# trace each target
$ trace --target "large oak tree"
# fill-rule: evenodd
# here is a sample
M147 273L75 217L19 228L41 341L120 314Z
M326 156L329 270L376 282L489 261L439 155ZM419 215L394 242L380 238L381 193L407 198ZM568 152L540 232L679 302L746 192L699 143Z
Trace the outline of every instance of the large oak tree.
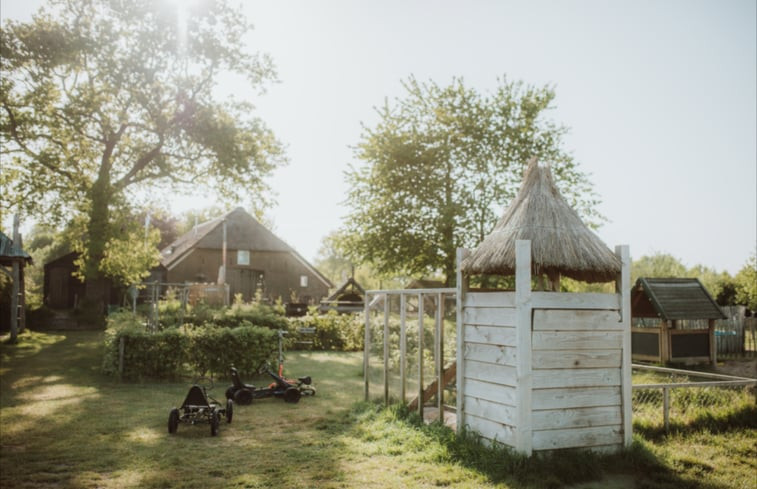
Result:
M121 257L107 256L127 252L136 235L120 229L113 214L124 211L137 193L189 192L201 186L215 190L223 198L235 199L236 194L265 195L267 187L263 179L284 160L282 149L269 129L254 115L251 104L219 97L217 84L227 74L246 81L247 92L261 94L265 83L276 76L268 57L247 51L242 38L251 27L239 10L220 0L185 3L154 0L53 0L27 23L5 21L0 38L2 73L0 80L0 142L2 207L21 210L43 220L81 221L82 272L92 285L87 295L97 300L98 283L104 273L117 274Z
M450 284L455 275L456 247L474 247L483 240L516 192L528 160L533 157L549 162L563 194L582 216L592 224L602 219L596 211L597 199L586 176L562 146L566 128L551 121L547 116L556 94L550 87L535 87L501 79L492 93L481 93L465 85L463 79L455 79L445 87L432 82L422 83L412 77L404 81L405 96L376 109L380 119L374 127L365 127L355 151L357 162L346 174L351 188L346 204L351 208L342 233L342 246L350 251L353 258L370 262L382 273L421 275L441 272Z

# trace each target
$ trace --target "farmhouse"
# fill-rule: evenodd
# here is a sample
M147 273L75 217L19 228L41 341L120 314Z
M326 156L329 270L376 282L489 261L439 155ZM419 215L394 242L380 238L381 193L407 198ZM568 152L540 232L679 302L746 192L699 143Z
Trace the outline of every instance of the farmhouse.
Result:
M228 213L200 224L162 250L161 264L166 268L166 281L172 283L229 283L229 293L232 298L239 293L244 301L251 301L259 292L264 300L273 301L280 299L286 303L317 304L328 295L328 291L332 286L331 282L286 243L276 236L242 208L237 208Z

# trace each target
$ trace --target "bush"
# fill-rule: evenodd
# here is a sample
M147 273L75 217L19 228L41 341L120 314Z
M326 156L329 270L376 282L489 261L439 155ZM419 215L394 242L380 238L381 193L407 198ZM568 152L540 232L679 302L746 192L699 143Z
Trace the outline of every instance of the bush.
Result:
M301 328L315 328L315 334L312 338L312 349L317 350L358 351L362 350L364 341L363 315L341 315L334 311L330 311L326 314L320 315L311 311L305 316L289 319L289 335L286 342L287 348L298 349L297 340L311 340L311 337L302 337L297 331Z
M108 328L105 334L105 351L102 368L104 373L111 375L119 375L119 346L122 339L124 343L123 379L173 378L184 372L187 367L196 375L212 374L225 376L230 365L236 366L242 374L251 375L263 361L270 360L277 347L277 336L275 331L265 327L254 326L246 321L236 328L219 327L212 324L188 328L171 328L156 332L147 332L139 319L128 312L116 312L108 318Z

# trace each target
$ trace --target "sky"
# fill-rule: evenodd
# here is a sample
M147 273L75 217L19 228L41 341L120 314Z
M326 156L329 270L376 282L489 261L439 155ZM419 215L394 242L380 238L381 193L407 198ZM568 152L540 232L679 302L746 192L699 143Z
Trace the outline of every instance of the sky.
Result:
M757 2L753 0L672 0L460 1L384 0L380 1L294 0L243 2L243 9L256 28L246 40L250 50L269 53L276 65L279 82L267 86L266 94L249 93L258 113L286 147L289 164L270 178L277 204L266 213L275 233L310 261L316 259L323 237L339 228L348 210L344 202L348 191L343 173L354 160L352 148L359 142L363 124L372 127L378 120L374 107L404 96L401 81L411 76L444 85L461 76L467 86L484 93L494 89L500 77L555 89L556 99L548 118L571 129L563 146L574 156L580 170L587 173L601 202L598 211L609 220L596 233L610 246L628 244L633 259L656 253L669 253L689 267L700 264L735 275L757 248ZM0 17L27 20L42 0L0 0ZM169 203L175 212L214 205L212 199L172 198ZM228 90L238 95L250 91L229 81Z

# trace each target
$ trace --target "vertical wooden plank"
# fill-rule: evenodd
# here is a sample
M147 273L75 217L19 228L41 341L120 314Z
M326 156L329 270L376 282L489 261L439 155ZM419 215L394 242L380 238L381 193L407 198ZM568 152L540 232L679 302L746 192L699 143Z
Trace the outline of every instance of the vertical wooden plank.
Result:
M532 454L532 355L531 346L532 337L531 268L531 242L527 240L517 240L516 245L516 326L517 352L518 357L517 366L517 405L518 413L516 431L516 450L529 456Z
M400 402L404 404L406 401L406 327L406 296L403 291L400 296L400 309L401 307L400 316L400 380L401 384L400 389Z
M616 246L615 252L621 262L621 272L616 282L616 291L621 297L621 309L620 314L623 325L623 330L621 372L621 388L623 423L623 438L624 446L629 447L632 442L632 372L631 365L632 361L631 332L630 251L628 245Z
M715 319L709 319L708 322L709 335L710 349L710 360L713 367L717 366L717 346L715 332ZM725 337L730 338L730 334ZM729 352L732 350L728 350Z
M364 374L364 393L365 401L369 401L369 359L371 339L370 330L370 294L366 293L365 297L364 310L365 332L364 330L364 360L363 364Z
M439 414L439 418L440 422L444 423L444 407L443 403L444 397L443 393L445 385L443 379L444 375L444 330L443 326L444 308L444 299L442 293L437 293L436 329L436 360L437 366L436 370L437 376L437 406Z
M389 403L389 322L390 300L389 294L384 294L384 323L383 332L384 336L383 341L383 352L384 374L384 401L386 407Z
M464 402L465 394L465 387L464 380L465 376L464 351L464 325L462 320L463 316L463 305L467 289L463 281L468 279L462 275L461 264L464 258L469 254L468 250L462 248L458 248L456 254L457 269L456 276L456 367L456 388L457 392L456 399L457 430L459 434L465 425L465 406Z
M423 294L419 292L418 297L418 370L419 368L418 377L418 412L422 420L423 416L423 395L424 391L423 374L423 350L424 346L423 335L424 330L423 325L424 309Z

